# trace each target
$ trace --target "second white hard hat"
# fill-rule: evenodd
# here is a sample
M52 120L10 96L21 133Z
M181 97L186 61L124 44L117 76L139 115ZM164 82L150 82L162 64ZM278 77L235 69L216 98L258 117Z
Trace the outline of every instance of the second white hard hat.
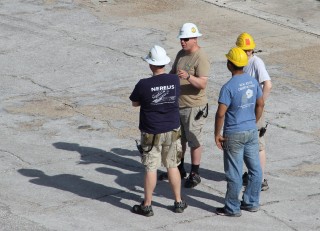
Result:
M181 28L179 33L178 38L188 38L199 37L203 35L199 32L199 31L196 25L192 23L185 23Z
M146 63L147 61L148 63L156 66L160 66L168 64L170 62L170 58L167 55L165 50L161 47L157 45L155 45L150 49L149 53L145 59Z

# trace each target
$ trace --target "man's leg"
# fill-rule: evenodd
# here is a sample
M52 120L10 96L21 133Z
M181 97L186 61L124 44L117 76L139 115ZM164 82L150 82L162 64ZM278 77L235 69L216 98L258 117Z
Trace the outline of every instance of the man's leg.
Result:
M226 175L227 185L227 190L225 198L225 206L224 208L227 214L237 215L241 214L240 209L240 202L238 198L242 187L242 175L243 165L244 139L244 133L233 133L235 134L226 135L226 139L225 144L228 148L224 150L224 170Z
M189 148L191 149L191 161L192 165L198 165L198 166L200 165L202 150L202 146L198 146L200 147L193 147Z
M262 171L262 179L261 190L264 191L268 189L269 187L266 180L265 179L266 160L266 143L265 136L261 136L263 137L259 137L259 150L260 164ZM257 123L258 128L260 129L264 127L266 127L266 123L264 113L263 111L261 118Z
M194 107L196 108L192 108L190 114L188 127L189 129L187 133L188 140L190 148L191 156L191 162L192 166L191 169L191 173L193 172L199 175L199 168L201 161L201 157L203 149L201 145L203 140L203 129L206 121L206 117L200 117L199 119L195 119L195 118L199 112L204 108L202 107Z
M144 181L144 200L141 204L137 205L134 205L132 208L132 212L149 217L154 215L151 204L152 200L152 196L154 189L156 185L156 171L147 171L145 172Z
M178 168L169 168L167 169L168 173L168 176L169 182L173 192L175 201L178 202L182 201L181 200L181 179L180 174Z
M186 177L186 171L184 167L184 158L187 147L187 142L185 142L181 141L182 150L181 161L178 167L180 173L180 177L182 178Z
M181 180L180 173L178 169L179 168L168 168L167 170L168 172L169 180L174 196L175 201L174 202L174 212L177 213L183 213L184 211L188 206L186 202L181 198Z
M260 163L262 171L262 182L263 180L264 178L265 180L264 175L266 164L266 154L265 150L261 150L259 153L260 159Z
M181 161L178 167L182 179L183 178L187 176L186 171L184 167L184 161L185 155L187 148L187 142L186 131L190 130L189 129L188 121L189 115L189 110L191 109L180 109L180 119L181 137L181 144L182 150Z
M259 146L257 136L257 131L253 130L252 132L251 130L251 138L247 143L245 147L244 154L244 161L248 169L248 184L245 189L243 196L242 206L245 208L259 208L259 202L261 187L261 182L262 174L259 157Z
M148 171L145 173L144 182L144 206L146 206L151 205L153 192L155 188L157 180L157 176L156 171Z

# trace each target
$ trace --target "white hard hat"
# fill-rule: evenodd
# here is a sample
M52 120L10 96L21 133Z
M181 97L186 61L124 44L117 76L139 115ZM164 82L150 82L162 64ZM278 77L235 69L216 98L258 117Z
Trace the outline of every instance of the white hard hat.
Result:
M155 45L150 49L149 53L145 59L146 63L147 61L148 63L156 66L160 66L168 64L170 62L170 58L167 55L165 50L161 47L157 45Z
M203 35L199 32L199 31L196 25L192 23L185 23L181 28L179 33L178 38L188 38L199 37Z

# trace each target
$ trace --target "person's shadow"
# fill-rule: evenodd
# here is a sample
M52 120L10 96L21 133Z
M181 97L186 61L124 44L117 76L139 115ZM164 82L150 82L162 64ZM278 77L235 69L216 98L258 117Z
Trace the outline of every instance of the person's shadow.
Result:
M18 171L21 175L32 178L29 182L39 185L43 186L50 187L70 192L80 196L109 203L120 208L126 209L130 210L131 208L128 204L122 203L122 199L134 200L137 201L142 200L141 197L133 193L119 189L111 187L85 180L81 176L69 174L62 174L50 176L45 174L44 172L36 169L19 169Z
M201 201L196 199L197 198L212 200L216 201L222 204L224 203L224 198L219 196L196 189L192 188L194 189L187 190L189 189L182 189L182 197L187 201L188 205L200 208L204 210L214 212L215 208ZM127 175L118 170L106 167L101 167L96 169L97 171L108 175L112 175L117 176L115 182L120 186L132 190L128 186L129 181L131 185L133 182L137 182L136 185L143 184L143 176L140 174L134 174L128 179ZM163 197L170 199L173 199L171 189L169 183L166 181L161 181L157 180L157 186L154 192L154 196ZM170 205L166 207L170 210Z
M216 211L213 207L196 199L199 198L213 200L222 204L224 204L224 197L217 196L203 191L195 188L191 189L187 189L183 188L184 180L182 180L182 193L184 198L188 203L191 206L197 207L209 211ZM117 176L115 182L122 187L129 189L134 185L136 186L141 185L143 188L143 175L139 174L130 174L130 179L128 179L128 176L117 170L106 167L96 168L97 171L105 174ZM208 179L212 181L225 181L226 179L225 174L220 172L215 171L203 168L200 169L202 179L203 178ZM167 198L172 198L172 193L169 185L167 181L163 182L158 180L157 183L158 186L155 188L154 195L162 197L163 196ZM131 155L130 151L125 149L118 148L114 148L110 150L117 154L122 156ZM185 162L185 169L191 169L191 165ZM140 162L141 172L144 172L144 168ZM158 169L158 176L164 172Z
M113 167L134 173L125 173L119 170L115 170L119 175L123 175L126 180L121 186L131 191L136 192L143 193L143 190L136 188L143 188L143 184L144 168L140 161L133 159L137 156L141 156L138 150L134 151L118 148L111 149L111 152L107 152L104 150L90 147L80 146L79 144L75 143L57 142L52 145L58 149L69 151L77 151L80 155L80 160L79 164L90 164L94 163L105 164L106 166ZM135 195L134 200L140 203L143 199ZM153 203L159 207L166 207L158 203ZM136 194L130 193L131 197ZM129 199L129 196L124 198ZM110 187L103 186L106 187L110 189Z
M143 187L144 166L140 162L126 156L133 157L141 155L138 151L134 151L118 148L112 148L110 153L104 150L90 147L81 146L75 143L58 142L53 144L54 147L69 151L77 151L80 155L80 164L85 164L98 163L107 165L104 167L95 169L101 173L118 176L115 181L118 185L131 191L142 193L144 192L142 190L138 190L136 186L144 188ZM186 191L186 195L184 196L190 205L201 208L205 210L210 210L213 208L198 200L194 199L196 197L208 199L223 203L224 202L224 198L207 193L196 189ZM225 175L217 172L205 169L201 169L201 177L202 177L216 181L220 181L225 180ZM167 184L163 187L156 187L155 192L155 196L164 196L167 198L172 198L170 187L167 182L158 181L158 184ZM125 195L127 199L133 199L136 201L141 201L142 199L134 194L130 193ZM117 168L133 172L132 174L126 174L114 168ZM71 175L63 174L52 177L59 177L63 176L68 178ZM106 190L114 189L106 186L100 185L102 187ZM160 204L156 203L154 204L160 207L167 207ZM190 168L190 164L186 164L186 168ZM73 177L78 178L82 182L83 180L78 177L73 175ZM82 193L78 194L76 190L73 192L81 196ZM70 191L70 187L65 189ZM87 180L86 183L89 183ZM91 182L90 183L95 184Z
M88 164L97 163L119 168L124 169L135 172L141 172L141 162L137 161L132 158L128 158L124 156L130 156L132 157L140 155L138 151L133 151L120 149L111 149L112 152L108 152L102 149L95 148L82 146L76 143L58 142L52 144L55 148L64 150L69 151L78 152L80 155L80 160L79 164ZM118 151L115 154L113 150Z

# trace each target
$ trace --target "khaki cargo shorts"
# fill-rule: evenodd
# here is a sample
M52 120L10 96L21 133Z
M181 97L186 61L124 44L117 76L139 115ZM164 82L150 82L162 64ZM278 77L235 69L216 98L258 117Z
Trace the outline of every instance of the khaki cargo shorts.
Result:
M257 123L257 128L259 129L266 126L265 115L264 110L260 118ZM259 151L261 151L265 150L266 143L265 140L265 135L261 137L259 137Z
M199 106L201 107L185 108L181 108L180 111L181 134L181 140L183 143L188 142L188 146L191 147L198 147L202 145L203 141L203 128L207 119L204 117L199 118L201 119L195 120L195 118L199 111L203 109L206 106Z
M180 163L182 154L181 141L180 142L181 132L179 128L172 131L155 135L151 134L146 133L142 132L141 135L141 145L144 151L141 158L141 161L144 166L146 171L155 171L162 165L167 168L172 168L177 167ZM155 137L153 147L152 146L152 142L154 135ZM151 150L148 152L146 151Z

